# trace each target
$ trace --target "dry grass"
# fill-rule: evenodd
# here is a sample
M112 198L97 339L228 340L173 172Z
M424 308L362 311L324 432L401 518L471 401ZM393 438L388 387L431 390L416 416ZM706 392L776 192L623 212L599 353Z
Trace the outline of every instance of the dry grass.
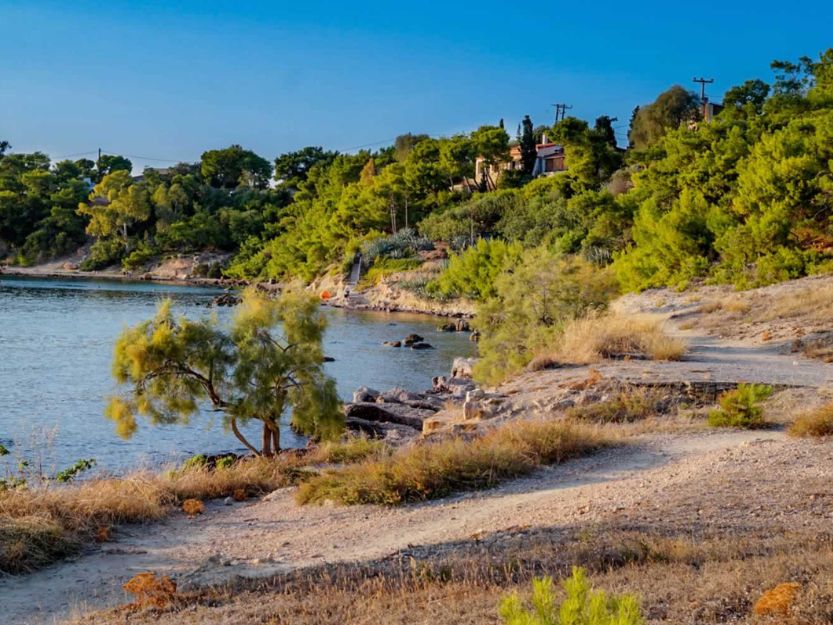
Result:
M614 423L631 423L649 418L667 411L671 404L667 392L649 388L628 388L617 392L611 399L571 407L566 412L566 416L571 419L601 424Z
M301 504L332 501L342 504L382 504L391 505L437 498L459 491L487 488L507 479L529 473L539 466L559 463L572 458L590 453L612 443L611 439L597 429L550 421L528 421L504 426L471 441L460 438L449 439L434 443L428 442L398 451L388 458L368 461L324 473L300 485L296 500Z
M588 364L611 358L633 358L657 360L680 360L686 351L686 342L680 338L672 337L664 332L662 321L653 316L637 315L608 314L600 316L590 316L575 320L566 325L558 352L559 360L580 364Z
M779 298L769 298L754 315L756 321L769 321L802 317L811 321L828 321L833 313L833 285L824 285L808 287Z
M822 437L833 436L833 403L829 403L822 406L804 412L798 415L795 420L788 429L789 434L798 437L813 437L818 438Z
M309 473L304 466L326 462L353 462L384 451L377 442L353 437L342 443L327 444L308 454L289 452L274 458L244 458L227 467L214 468L194 463L159 474L140 472L117 478L101 478L64 486L45 486L0 490L0 573L22 573L36 569L75 552L86 542L108 540L113 528L121 524L153 522L175 512L181 504L186 514L194 515L205 500L228 497L240 500L263 494L296 482Z
M695 625L777 623L781 625L829 625L833 606L833 551L829 539L815 535L753 535L740 538L733 536L695 536L687 533L664 535L655 530L634 531L611 526L535 531L522 531L486 542L450 545L444 555L426 557L417 548L410 555L362 564L330 565L264 580L239 581L225 588L180 594L176 604L165 610L149 610L130 615L132 625L195 625L203 623L263 623L273 625L341 625L345 623L380 623L400 625L475 625L500 622L496 609L500 597L517 590L525 595L530 578L549 574L557 579L567 576L573 565L589 569L593 585L618 593L635 593L641 597L648 623ZM778 621L763 620L753 612L756 603L766 592L787 579L802 583L789 600L788 614L778 614ZM114 625L124 623L124 610L115 608L75 622Z
M737 315L744 315L748 313L752 310L752 305L747 301L739 297L731 297L729 298L719 299L709 301L699 306L697 312L705 314L710 314L721 311Z

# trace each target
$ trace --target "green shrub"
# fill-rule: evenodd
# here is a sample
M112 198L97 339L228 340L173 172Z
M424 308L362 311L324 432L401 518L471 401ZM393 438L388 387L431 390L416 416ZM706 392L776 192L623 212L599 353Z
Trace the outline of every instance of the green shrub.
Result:
M85 271L102 269L110 266L118 262L124 256L124 242L117 238L100 238L91 246L89 255L81 264L80 268Z
M427 288L441 295L455 297L465 297L482 300L495 295L495 283L499 275L519 261L524 250L519 243L509 243L496 239L480 239L477 244L450 258L448 266L435 281L429 284Z
M122 265L124 269L133 270L140 268L155 257L158 253L158 250L151 245L145 242L141 242L131 253L122 260Z
M764 427L763 408L758 404L771 396L773 392L772 386L761 384L740 384L736 389L722 393L718 400L720 407L711 411L708 416L708 424L714 427L757 428Z
M565 323L591 311L603 309L616 290L611 273L576 257L567 257L552 253L545 248L528 249L511 272L506 272L495 281L493 296L478 306L474 324L481 334L479 345L480 358L474 369L475 377L485 383L496 384L512 374L520 371L537 355L552 350L563 331Z
M556 598L552 579L548 577L533 580L532 584L531 609L527 608L517 594L513 594L503 599L498 609L505 625L643 625L645 621L641 613L640 601L636 596L628 594L620 595L608 595L604 591L592 589L583 568L574 567L570 578L563 580L562 585L566 598L559 604Z

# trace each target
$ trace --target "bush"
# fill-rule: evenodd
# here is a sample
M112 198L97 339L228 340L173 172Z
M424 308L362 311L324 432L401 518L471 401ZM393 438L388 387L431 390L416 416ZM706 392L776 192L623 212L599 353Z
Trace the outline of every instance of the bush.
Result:
M396 452L388 458L368 461L323 473L301 485L297 494L297 501L302 504L323 502L331 500L341 504L377 504L394 505L443 497L454 492L491 487L506 479L526 474L541 465L556 464L571 458L588 454L610 443L595 430L557 422L526 422L505 426L470 442L459 438L413 446Z
M532 585L531 610L525 606L516 593L505 598L500 605L500 614L505 625L642 625L646 622L642 616L640 602L635 595L608 595L603 591L592 590L583 568L574 567L570 578L563 580L562 586L566 594L565 600L558 605L552 579L548 577L533 580Z
M117 238L100 238L91 246L89 255L85 258L79 267L84 271L88 271L102 269L115 264L124 256L124 242Z
M405 228L389 236L379 238L366 242L361 246L362 258L362 264L368 268L380 259L390 259L397 260L414 258L418 252L433 249L433 243L427 238L418 236L414 230L409 228Z
M474 370L475 376L486 383L494 384L521 370L537 355L553 350L567 322L592 310L603 309L616 289L609 271L601 270L577 257L564 257L550 252L544 247L526 251L512 272L503 273L495 282L495 296L482 303L478 308L474 323L482 335L479 344L480 358Z
M795 420L788 430L789 434L799 437L820 437L833 436L833 403L828 403L823 406L804 412L797 416Z
M448 266L435 281L428 286L429 290L448 297L466 297L482 300L495 295L495 283L499 275L519 261L523 250L520 244L507 243L501 240L480 239L476 245L450 258Z
M718 400L720 407L711 411L708 416L708 424L714 427L730 427L750 429L763 427L765 423L763 416L763 408L758 404L771 396L773 392L772 386L761 384L740 384L736 389L722 393Z

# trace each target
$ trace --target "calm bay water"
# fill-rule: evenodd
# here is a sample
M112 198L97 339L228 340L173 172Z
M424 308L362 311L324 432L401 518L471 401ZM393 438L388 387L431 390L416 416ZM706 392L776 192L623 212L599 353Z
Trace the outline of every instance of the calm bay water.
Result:
M185 426L151 426L142 422L138 433L128 440L120 439L102 412L107 396L117 390L109 372L113 342L123 328L152 316L161 298L170 297L177 311L193 316L209 314L207 306L219 290L158 284L105 281L33 279L0 276L0 442L11 449L12 454L0 459L0 478L22 457L42 463L45 470L60 469L82 458L96 458L99 466L112 471L144 465L154 466L192 454L239 450L237 439L223 429L219 415L207 411ZM448 373L454 356L469 355L474 350L466 334L438 332L436 320L422 316L359 312L325 309L329 324L325 339L325 353L336 360L325 367L336 380L341 397L349 399L354 389L363 384L382 390L398 386L414 391L429 388L432 376ZM422 335L437 349L419 351L381 347L382 341L400 339L413 332ZM286 446L300 446L305 442L284 427L283 441ZM221 319L229 318L230 309L217 309ZM248 430L253 440L258 440L257 429Z

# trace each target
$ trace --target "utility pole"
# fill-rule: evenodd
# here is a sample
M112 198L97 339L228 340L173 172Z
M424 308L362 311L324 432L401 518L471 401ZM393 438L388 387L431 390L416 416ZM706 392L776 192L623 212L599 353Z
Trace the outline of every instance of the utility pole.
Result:
M705 92L705 88L706 84L710 84L714 83L714 78L706 79L702 77L698 78L694 77L693 82L701 84L701 100L703 121L706 119L707 107L708 99Z
M565 103L557 103L552 105L556 108L555 118L555 122L557 123L565 118L567 110L574 107Z

